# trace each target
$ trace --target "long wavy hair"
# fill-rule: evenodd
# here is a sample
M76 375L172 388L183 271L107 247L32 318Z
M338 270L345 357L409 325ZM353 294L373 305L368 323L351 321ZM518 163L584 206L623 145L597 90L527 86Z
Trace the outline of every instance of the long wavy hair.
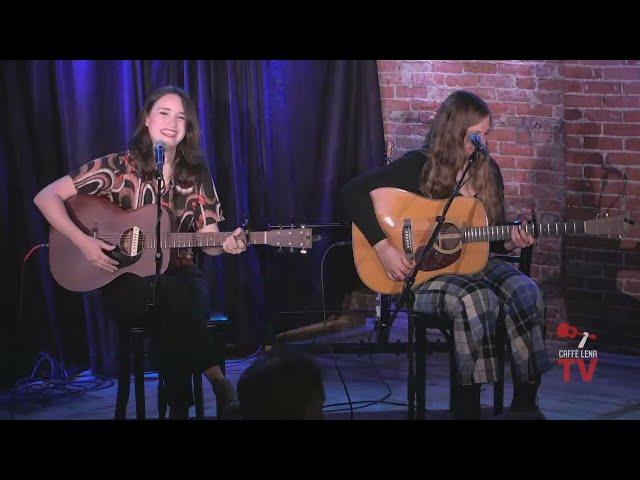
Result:
M485 102L479 96L467 91L455 91L441 105L433 121L432 126L425 139L423 153L428 157L420 175L420 190L426 197L437 199L448 197L455 186L457 173L465 166L468 156L464 149L465 136L468 128L481 122L488 116L491 121L491 113ZM485 207L490 225L496 225L504 222L504 189L499 167L491 157L480 154L479 158L470 168L467 177Z
M176 147L174 170L174 177L177 184L183 186L192 185L201 173L204 166L204 156L200 148L200 128L196 109L193 102L185 91L175 86L165 86L154 91L148 96L139 117L136 129L129 143L129 153L130 159L140 170L143 178L147 179L155 177L156 167L152 141L145 123L156 101L168 94L178 95L182 100L186 118L186 133L184 138Z

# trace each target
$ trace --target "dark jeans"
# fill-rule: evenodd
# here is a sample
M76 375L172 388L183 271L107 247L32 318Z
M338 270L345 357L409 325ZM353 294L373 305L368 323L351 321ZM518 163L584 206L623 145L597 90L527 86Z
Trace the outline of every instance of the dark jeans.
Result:
M156 314L146 315L146 301L152 298L151 277L142 278L131 274L124 274L103 288L103 296L107 310L111 312L120 329L143 326L149 329L151 338L151 357L165 381L169 407L188 408L194 404L191 377L193 372L201 371L213 366L221 364L221 357L206 327L206 322L209 317L209 288L200 270L193 266L170 269L160 277L159 308Z

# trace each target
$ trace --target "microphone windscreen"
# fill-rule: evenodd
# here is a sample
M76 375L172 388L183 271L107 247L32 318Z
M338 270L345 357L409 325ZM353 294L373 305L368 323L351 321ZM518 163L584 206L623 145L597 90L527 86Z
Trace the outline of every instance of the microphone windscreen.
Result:
M156 140L153 144L153 149L156 150L157 148L161 148L165 150L166 150L166 144L164 141L160 140Z

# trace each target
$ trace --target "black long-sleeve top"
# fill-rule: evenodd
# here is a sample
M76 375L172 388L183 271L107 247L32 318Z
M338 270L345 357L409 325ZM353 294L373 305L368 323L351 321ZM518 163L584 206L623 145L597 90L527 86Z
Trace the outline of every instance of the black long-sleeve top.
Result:
M386 237L376 218L372 200L368 193L375 189L385 187L397 188L421 195L419 183L420 174L427 158L422 152L416 150L407 153L390 164L367 172L351 180L343 187L341 192L342 200L347 212L352 220L360 229L371 245L374 245ZM490 242L490 251L501 254L508 253L504 246L504 240ZM498 167L497 171L501 181L501 175Z

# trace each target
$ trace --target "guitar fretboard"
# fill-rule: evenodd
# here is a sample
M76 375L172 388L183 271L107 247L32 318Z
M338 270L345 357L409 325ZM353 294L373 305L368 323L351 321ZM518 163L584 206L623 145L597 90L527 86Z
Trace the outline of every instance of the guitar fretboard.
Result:
M178 248L201 247L207 248L210 247L221 247L225 239L233 234L230 232L210 232L208 233L163 233L160 238L161 244L161 248ZM249 232L248 237L248 244L258 245L259 244L267 244L267 231L263 232ZM146 248L156 248L156 240L155 235L147 235L144 244Z
M519 227L526 232L533 235L535 234L539 237L545 237L558 236L566 234L586 234L585 221L570 221L572 222L545 224L527 224ZM503 240L511 240L511 230L518 227L517 225L504 225L500 226L476 227L463 228L463 242L481 242Z

